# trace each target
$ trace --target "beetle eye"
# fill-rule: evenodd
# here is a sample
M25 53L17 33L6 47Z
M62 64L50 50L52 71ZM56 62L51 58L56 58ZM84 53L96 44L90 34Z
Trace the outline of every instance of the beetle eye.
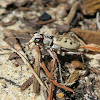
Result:
M54 38L52 37L54 36L50 36L50 39Z
M34 32L34 34L36 33L38 32Z

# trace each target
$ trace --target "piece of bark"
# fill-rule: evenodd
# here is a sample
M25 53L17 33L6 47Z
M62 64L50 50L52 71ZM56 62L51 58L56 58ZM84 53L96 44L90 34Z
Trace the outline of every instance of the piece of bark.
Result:
M35 58L35 64L34 69L38 76L40 76L40 57L38 53L36 53ZM35 93L39 93L40 86L38 81L35 76L34 78L33 76L33 90Z
M34 75L33 74L30 78L29 76L29 79L23 83L20 87L20 90L23 91L26 89L32 84Z
M82 2L80 4L81 9L84 15L93 15L95 13L100 11L100 0L82 0Z
M79 2L77 0L72 6L70 11L68 15L65 19L65 23L68 25L70 25L75 15L78 8Z
M76 33L81 39L83 39L84 42L88 44L95 44L100 45L100 32L93 31L89 30L82 30L78 28L72 28L71 31Z
M71 24L72 27L75 27L78 23L78 21L83 20L83 15L81 13L77 13L74 19Z

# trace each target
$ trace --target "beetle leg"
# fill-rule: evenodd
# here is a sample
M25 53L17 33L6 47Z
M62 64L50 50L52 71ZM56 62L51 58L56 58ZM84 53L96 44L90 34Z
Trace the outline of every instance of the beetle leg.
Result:
M55 60L57 60L58 64L60 77L61 83L63 82L62 79L61 66L60 62L55 52L50 50L51 49L46 50L48 51L51 57Z

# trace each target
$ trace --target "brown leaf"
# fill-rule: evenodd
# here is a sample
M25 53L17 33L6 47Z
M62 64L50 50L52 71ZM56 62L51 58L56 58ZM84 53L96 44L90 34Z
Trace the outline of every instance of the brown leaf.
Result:
M71 62L72 64L75 68L75 69L79 68L80 69L84 69L83 65L84 64L79 61L73 61Z
M75 70L69 77L66 81L66 83L64 84L68 85L72 85L79 79L80 73L79 75L79 70Z
M88 30L82 30L78 28L72 28L71 31L76 33L81 39L83 39L84 42L88 44L95 44L100 45L100 30L99 32Z

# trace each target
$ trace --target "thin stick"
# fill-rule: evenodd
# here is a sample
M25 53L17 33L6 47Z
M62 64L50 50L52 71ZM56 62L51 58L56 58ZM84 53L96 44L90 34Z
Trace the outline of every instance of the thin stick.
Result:
M72 34L83 46L86 45L84 41L83 41L79 38L78 37L76 34Z
M52 50L53 55L54 55L58 62L59 71L61 83L63 82L62 77L61 69L61 65L59 60L55 52L53 51Z
M89 66L88 68L93 72L97 74L98 75L100 75L100 70Z
M53 64L52 68L50 72L52 74L56 66L56 60L53 59Z
M81 46L79 47L85 49L96 52L100 52L100 46L99 45L91 44L87 44L89 45Z
M50 50L47 50L53 59L58 61L59 72L60 76L61 84L63 82L62 79L61 67L60 62L55 52ZM53 76L53 75L52 74L52 76Z
M68 87L63 86L59 84L59 83L54 80L51 80L55 86L56 85L58 87L71 92L74 92L74 90Z
M50 82L49 87L49 91L48 100L53 100L53 84L54 83Z
M52 82L50 81L49 87L49 91L48 100L53 100L53 86L54 86ZM53 74L54 69L56 66L56 59L53 59L52 69L51 69L50 73Z

